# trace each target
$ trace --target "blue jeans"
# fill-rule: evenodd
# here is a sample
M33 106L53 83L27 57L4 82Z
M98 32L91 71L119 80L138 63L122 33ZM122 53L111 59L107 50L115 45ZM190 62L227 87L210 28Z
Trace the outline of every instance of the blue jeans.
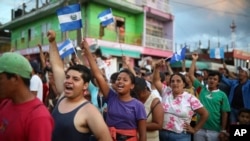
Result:
M220 141L219 138L219 136L220 132L209 130L203 129L201 129L195 133L194 136L194 141Z
M237 119L239 110L231 107L230 116L229 115L230 124L235 123L239 120Z
M160 141L191 141L191 134L182 132L183 133L176 133L171 131L165 130L160 130L159 133Z

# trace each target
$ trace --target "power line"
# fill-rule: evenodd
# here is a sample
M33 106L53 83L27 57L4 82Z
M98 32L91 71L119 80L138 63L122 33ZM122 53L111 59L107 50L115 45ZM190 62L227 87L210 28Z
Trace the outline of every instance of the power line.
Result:
M235 15L244 17L248 17L249 19L250 16L246 14L239 13L235 13L233 12L220 10L207 7L195 5L190 4L181 2L173 1L172 2L174 3L183 5L191 7L193 7L206 10L214 12L219 12L231 15ZM224 0L217 2L209 4L209 5L221 2L222 2L226 1ZM193 11L193 8L192 9Z

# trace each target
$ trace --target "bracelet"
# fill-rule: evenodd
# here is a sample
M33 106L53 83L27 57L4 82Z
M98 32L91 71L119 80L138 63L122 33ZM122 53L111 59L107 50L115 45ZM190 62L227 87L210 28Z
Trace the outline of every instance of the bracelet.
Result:
M226 133L228 132L226 130L222 130L219 132Z

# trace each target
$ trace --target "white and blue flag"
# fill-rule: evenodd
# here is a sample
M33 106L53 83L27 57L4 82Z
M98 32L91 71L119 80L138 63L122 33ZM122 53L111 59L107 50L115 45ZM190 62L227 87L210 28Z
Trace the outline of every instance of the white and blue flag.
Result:
M102 26L104 26L104 27L114 22L114 18L113 17L111 8L110 8L108 9L107 9L101 12L98 16L98 17L101 22Z
M173 63L181 61L185 59L186 49L187 47L186 46L184 47L179 51L174 53L170 60L170 63Z
M74 30L78 29L82 27L82 23L81 19L82 21L81 13L80 4L72 4L74 5L69 5L61 8L57 10L57 13L61 29L62 32L73 30Z
M68 39L66 40L60 45L58 49L60 57L63 59L64 58L75 52L74 47L71 41L71 40Z
M224 57L224 48L220 47L221 48L211 48L210 51L210 58L221 59L225 58Z

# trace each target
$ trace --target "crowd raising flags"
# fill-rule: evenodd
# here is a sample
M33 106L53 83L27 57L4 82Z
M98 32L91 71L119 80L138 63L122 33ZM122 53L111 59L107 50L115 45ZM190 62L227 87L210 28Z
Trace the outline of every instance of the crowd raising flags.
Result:
M58 19L60 24L60 28L62 32L70 31L72 30L76 30L82 28L82 24L81 9L80 4L74 4L66 6L65 6L57 10ZM103 11L98 15L98 19L100 19L100 24L102 28L103 34L104 36L104 28L108 25L114 22L114 18L113 17L111 8L110 8ZM70 40L71 39L67 39L64 43L63 42L59 48L58 48L61 58L64 58L71 54L75 52L74 46Z
M80 4L72 4L74 5L69 5L58 9L57 12L58 17L60 25L60 28L62 32L64 32L72 30L76 30L82 28L82 21ZM66 39L58 48L59 52L61 58L63 59L73 53L76 53L73 45L70 39Z

